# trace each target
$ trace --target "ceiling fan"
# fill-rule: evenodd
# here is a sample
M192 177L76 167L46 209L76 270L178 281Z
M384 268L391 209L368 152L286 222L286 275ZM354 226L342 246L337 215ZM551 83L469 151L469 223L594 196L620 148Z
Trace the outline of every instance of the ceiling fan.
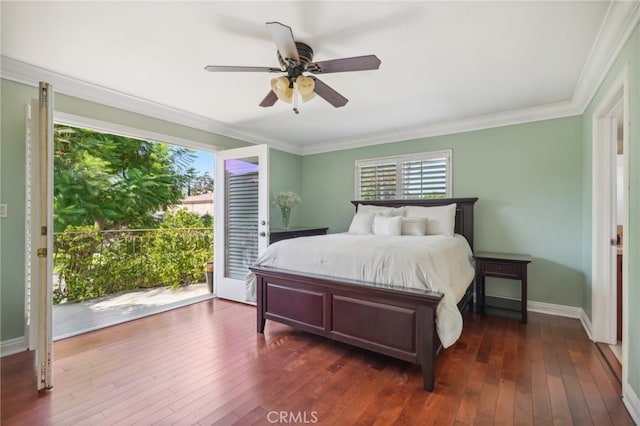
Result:
M303 73L320 74L378 69L382 62L374 55L369 55L343 58L317 62L312 62L313 56L313 50L308 44L295 41L290 27L278 22L267 22L266 25L277 47L277 55L281 68L249 66L218 66L210 65L205 67L206 71L217 72L252 72L285 73L285 75L271 80L271 90L259 105L263 107L272 107L278 99L293 104L293 111L298 114L298 98L305 102L311 99L317 94L336 108L344 106L349 100L314 76L308 76Z

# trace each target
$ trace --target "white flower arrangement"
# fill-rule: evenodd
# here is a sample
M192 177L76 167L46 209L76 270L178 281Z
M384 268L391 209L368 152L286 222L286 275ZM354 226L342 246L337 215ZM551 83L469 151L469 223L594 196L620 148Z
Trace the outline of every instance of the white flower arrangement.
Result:
M282 214L283 228L288 228L291 208L300 203L301 203L301 199L296 193L289 191L284 192L279 192L273 193L271 197L272 203L280 207Z

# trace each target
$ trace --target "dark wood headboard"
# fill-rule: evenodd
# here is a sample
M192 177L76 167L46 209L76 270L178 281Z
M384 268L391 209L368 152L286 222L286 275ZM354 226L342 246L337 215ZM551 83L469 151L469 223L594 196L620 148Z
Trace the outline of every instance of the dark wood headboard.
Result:
M350 202L355 206L357 212L358 204L373 205L389 207L414 206L421 206L426 207L446 205L456 203L455 233L462 234L468 241L473 251L474 217L474 205L478 198L435 198L433 199L419 199L401 200L397 199L391 200L355 200Z

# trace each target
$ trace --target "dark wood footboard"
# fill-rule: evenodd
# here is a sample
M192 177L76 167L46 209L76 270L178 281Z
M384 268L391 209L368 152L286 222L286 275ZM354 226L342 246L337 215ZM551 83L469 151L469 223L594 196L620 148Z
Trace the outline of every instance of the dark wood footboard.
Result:
M257 278L257 331L263 333L266 319L290 325L298 329L421 365L424 389L430 392L434 390L436 357L440 346L436 331L436 308L443 296L440 292L400 289L394 287L299 273L266 267L251 267Z

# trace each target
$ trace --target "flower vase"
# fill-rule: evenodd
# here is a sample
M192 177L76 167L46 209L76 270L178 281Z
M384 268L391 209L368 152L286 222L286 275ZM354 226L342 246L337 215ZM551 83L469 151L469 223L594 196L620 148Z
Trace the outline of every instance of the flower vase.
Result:
M284 229L288 229L289 227L289 222L291 210L290 208L281 208L282 216L282 228Z

